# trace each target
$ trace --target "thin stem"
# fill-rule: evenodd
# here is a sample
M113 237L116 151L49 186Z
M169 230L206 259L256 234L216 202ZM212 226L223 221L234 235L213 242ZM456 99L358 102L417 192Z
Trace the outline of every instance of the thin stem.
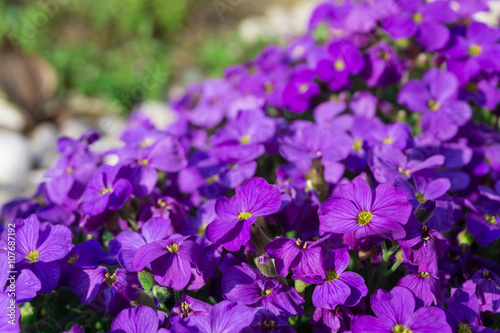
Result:
M379 269L379 274L376 286L376 290L377 289L383 288L385 281L386 277L392 274L398 268L400 263L396 265L395 263L391 268L390 272L388 275L387 269L388 265L388 261L394 253L398 251L400 245L396 245L392 246L388 251L384 240L381 244L382 250L382 260Z
M373 293L374 292L373 287L373 279L372 268L371 259L372 258L368 257L367 262L367 274L368 288L371 293Z
M177 302L180 298L180 292L178 290L174 290L174 299L176 304Z
M383 278L385 278L393 274L398 268L402 262L400 261L396 261L390 269L384 273Z

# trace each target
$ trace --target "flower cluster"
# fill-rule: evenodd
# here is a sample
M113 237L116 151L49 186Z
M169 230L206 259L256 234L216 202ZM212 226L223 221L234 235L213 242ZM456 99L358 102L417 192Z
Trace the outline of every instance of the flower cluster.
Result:
M0 254L0 306L5 312L10 301L7 271L14 271L17 285L15 326L0 320L1 332L20 332L21 325L70 332L225 332L370 332L403 333L493 332L500 329L500 128L500 29L475 21L474 14L488 9L486 0L365 0L322 2L312 14L307 34L285 46L269 46L249 62L227 68L223 78L206 80L189 86L171 104L177 119L166 128L160 128L139 109L132 114L121 137L122 147L98 153L91 146L100 136L91 129L76 139L60 138L57 148L61 155L32 197L15 199L2 208L2 220L13 227L4 230Z

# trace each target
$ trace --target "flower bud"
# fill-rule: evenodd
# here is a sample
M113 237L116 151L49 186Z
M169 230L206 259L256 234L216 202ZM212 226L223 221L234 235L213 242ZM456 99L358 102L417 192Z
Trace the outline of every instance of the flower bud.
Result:
M258 257L255 260L256 265L258 268L262 273L264 275L268 277L275 277L276 275L275 267L272 259L270 258L266 255L262 255Z

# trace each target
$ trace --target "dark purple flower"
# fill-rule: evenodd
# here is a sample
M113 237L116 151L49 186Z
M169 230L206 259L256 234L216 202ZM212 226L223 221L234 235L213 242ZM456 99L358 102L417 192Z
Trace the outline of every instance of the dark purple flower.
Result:
M165 239L152 242L144 245L139 248L135 254L131 267L136 271L142 271L146 266L151 265L151 269L156 281L161 285L171 287L176 290L181 290L185 288L189 282L192 274L191 270L193 266L197 271L201 270L204 259L203 249L195 241L193 236L183 236L176 234Z
M218 218L209 224L205 230L207 238L211 241L223 245L228 251L237 251L250 240L250 231L251 227L256 221L258 216L264 216L272 214L280 209L281 201L280 191L276 188L268 184L266 180L262 178L255 177L248 180L236 189L236 194L230 199L223 197L218 197L215 208Z
M243 330L243 333L266 333L270 332L283 333L297 333L288 323L288 318L284 316L279 316L270 311L263 309L259 309L255 314L254 319L249 327Z
M481 312L490 311L496 313L498 312L498 303L500 299L500 277L489 269L485 268L480 268L472 277L463 284L463 288L478 297L479 303L479 311Z
M500 238L500 203L493 201L480 205L468 205L472 210L466 213L466 223L467 229L474 237L479 245L485 247L490 243Z
M425 271L421 271L415 274L409 274L400 279L397 284L398 286L405 287L412 291L415 296L415 300L417 307L428 306L434 303L436 306L440 300L441 302L442 293L446 280L442 274L436 277L430 273Z
M171 333L239 333L241 332L252 323L254 316L252 309L244 305L230 302L228 301L222 301L212 307L208 318L200 316L190 316L184 320L182 320L177 316L172 326Z
M385 333L404 333L408 332L417 333L451 333L452 331L446 320L446 316L444 311L436 307L416 307L415 299L411 291L403 287L395 287L389 292L379 288L370 298L371 308L377 317L369 316L368 315L356 316L353 320L351 328L353 332L362 333L370 333L374 332Z
M411 204L407 200L406 194L402 190L394 188L389 182L381 184L372 192L370 185L360 175L348 184L336 185L331 198L322 203L318 212L320 220L320 232L345 233L354 233L357 240L369 237L383 237L391 239L402 239L405 234L403 227L407 222L412 210Z
M334 309L329 309L317 308L314 313L312 320L313 327L315 333L329 333L342 332L350 330L351 322L354 315L347 307L342 306L338 306Z
M479 302L476 295L464 289L456 289L452 294L450 298L447 302L448 310L445 310L447 314L447 319L449 324L455 332L461 333L462 332L469 332L494 333L495 331L481 325L481 321L479 309Z
M305 301L292 287L282 285L280 281L271 277L266 277L258 270L242 262L242 266L235 266L231 267L224 272L222 279L222 292L225 299L254 307L261 307L272 312L276 315L283 315L288 317L303 313L303 308L299 305Z
M130 306L130 302L138 297L137 289L140 285L137 274L127 272L123 269L119 268L112 274L106 267L99 266L95 268L86 269L74 268L70 283L71 289L80 299L82 303L98 311L104 312L106 315L109 311L110 316L114 316L123 309Z
M313 305L318 308L322 308L334 310L339 305L343 305L349 307L355 306L360 302L361 298L367 295L368 290L362 277L357 273L345 271L349 264L350 258L347 246L343 246L332 249L326 256L323 261L323 267L318 271L313 272L312 276L300 277L303 281L319 284L315 288L312 297Z
M397 53L393 50L391 46L384 41L382 41L373 46L366 52L365 59L365 66L361 74L361 75L366 81L369 87L379 86L383 88L400 80L403 70L403 63L398 57Z
M208 318L212 305L206 303L185 294L183 294L180 299L172 308L169 314L168 322L170 322L175 316L179 316L184 319L190 316L200 316Z

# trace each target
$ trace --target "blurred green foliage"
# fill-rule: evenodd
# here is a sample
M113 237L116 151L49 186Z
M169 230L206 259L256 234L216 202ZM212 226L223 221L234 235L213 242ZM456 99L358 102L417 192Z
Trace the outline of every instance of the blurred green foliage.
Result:
M9 39L24 52L40 54L55 66L59 77L59 93L75 90L90 96L94 96L117 102L125 111L144 99L160 99L164 94L166 83L174 70L170 56L176 47L176 37L183 29L190 9L196 0L116 0L94 1L59 0L0 0L0 37ZM247 46L236 38L234 32L224 38L229 40L206 39L192 50L194 61L200 65L203 75L220 75L223 68L253 56L261 45Z

